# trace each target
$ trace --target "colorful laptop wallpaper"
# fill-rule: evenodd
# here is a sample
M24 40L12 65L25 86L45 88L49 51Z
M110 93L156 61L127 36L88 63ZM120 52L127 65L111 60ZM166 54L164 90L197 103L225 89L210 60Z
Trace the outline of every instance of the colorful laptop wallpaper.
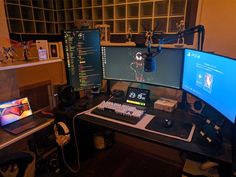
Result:
M1 126L3 126L11 123L29 116L32 115L32 111L30 107L29 102L27 97L23 97L25 98L22 98L6 102L0 103L0 118Z

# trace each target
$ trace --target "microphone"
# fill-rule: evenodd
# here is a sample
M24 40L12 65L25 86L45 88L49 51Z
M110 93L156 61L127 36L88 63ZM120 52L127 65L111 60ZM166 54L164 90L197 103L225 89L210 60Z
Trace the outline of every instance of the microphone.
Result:
M157 62L155 58L156 57L148 56L144 59L144 71L147 72L156 72L157 68Z
M161 46L159 46L158 45L157 50L156 52L152 52L151 49L151 44L152 43L148 42L148 53L143 54L145 55L144 60L144 71L147 72L156 72L157 70L157 62L156 55L160 53L161 51Z

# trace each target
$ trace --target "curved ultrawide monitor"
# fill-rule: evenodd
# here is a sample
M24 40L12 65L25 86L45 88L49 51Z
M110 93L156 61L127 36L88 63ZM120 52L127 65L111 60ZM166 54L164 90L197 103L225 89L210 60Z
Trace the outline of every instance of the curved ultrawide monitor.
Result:
M183 79L182 88L188 92L196 96L219 111L223 115L232 122L236 121L235 120L236 112L236 90L235 92L236 84L236 60L227 57L221 56L215 54L198 51L187 49L186 48L184 56L184 62Z
M141 48L139 47L130 47L105 46L101 47L103 68L103 78L107 80L116 80L123 81L136 82L167 87L180 89L181 87L182 72L183 58L183 49L177 49L163 48L160 53L156 55L156 56L153 60L147 63L149 64L151 69L155 68L156 69L148 72L145 71L145 59L144 55L148 52L146 47ZM152 48L152 51L156 51L156 48Z

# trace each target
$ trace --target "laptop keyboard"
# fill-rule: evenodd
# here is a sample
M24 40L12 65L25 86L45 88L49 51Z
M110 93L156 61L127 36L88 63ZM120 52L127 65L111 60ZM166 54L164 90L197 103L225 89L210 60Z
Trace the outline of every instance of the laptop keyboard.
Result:
M10 124L4 127L4 129L14 134L18 134L30 129L34 128L41 124L46 122L46 119L42 118L39 118L29 117L27 118L26 118L20 121L16 122L12 124Z

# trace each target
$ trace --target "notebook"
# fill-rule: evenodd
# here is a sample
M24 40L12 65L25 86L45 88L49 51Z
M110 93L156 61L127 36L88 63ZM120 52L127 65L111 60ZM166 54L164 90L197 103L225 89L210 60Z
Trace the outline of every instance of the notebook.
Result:
M28 97L23 97L25 98L21 98L1 103L0 104L0 123L2 128L7 131L14 134L18 134L30 129L34 128L39 125L44 123L48 121L44 118L40 118L35 116L34 117L29 103Z

